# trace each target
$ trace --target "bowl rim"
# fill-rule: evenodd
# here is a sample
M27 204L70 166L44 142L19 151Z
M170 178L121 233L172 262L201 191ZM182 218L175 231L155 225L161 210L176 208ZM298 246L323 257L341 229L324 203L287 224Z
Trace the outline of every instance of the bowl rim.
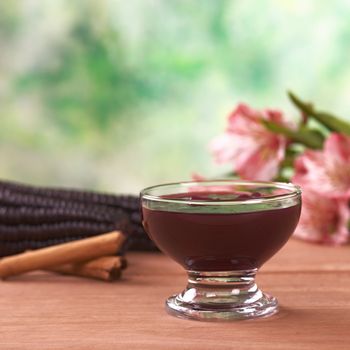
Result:
M230 206L267 203L300 197L302 193L300 186L292 183L267 181L252 181L244 180L215 179L211 180L191 181L172 182L155 185L144 188L140 193L141 200L145 199L146 200L166 203L183 204L190 204L210 206ZM229 201L216 201L196 200L163 198L160 196L147 193L155 189L176 186L198 186L202 185L209 186L210 184L217 186L230 184L239 185L264 186L274 188L286 189L291 192L267 197L248 199Z

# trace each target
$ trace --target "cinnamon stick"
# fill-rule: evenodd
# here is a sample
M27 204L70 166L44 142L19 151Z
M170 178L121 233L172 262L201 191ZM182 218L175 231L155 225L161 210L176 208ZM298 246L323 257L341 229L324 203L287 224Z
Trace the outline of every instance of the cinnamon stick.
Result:
M106 281L113 281L119 279L121 276L122 269L126 268L126 258L119 256L105 256L90 261L78 263L66 264L49 268L46 270L58 273L68 275L98 279Z
M39 269L46 269L54 266L85 261L94 259L103 256L115 254L118 251L125 239L124 235L119 231L113 231L113 232L72 242L57 245L45 248L27 252L7 257L0 259L0 277L4 278Z

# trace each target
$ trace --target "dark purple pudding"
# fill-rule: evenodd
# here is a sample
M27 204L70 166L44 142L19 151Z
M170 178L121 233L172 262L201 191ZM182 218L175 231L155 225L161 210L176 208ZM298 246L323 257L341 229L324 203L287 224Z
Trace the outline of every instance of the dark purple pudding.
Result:
M183 266L188 270L203 271L221 271L246 270L258 268L278 251L287 241L292 234L299 220L301 205L300 201L281 207L265 209L260 206L257 210L253 207L247 211L241 210L237 212L222 212L216 208L207 212L199 210L200 205L195 202L225 201L227 195L227 201L232 201L232 195L227 192L204 191L165 195L160 197L164 199L194 201L184 209L167 206L156 208L148 208L144 202L142 206L143 222L146 231L159 248ZM238 201L249 199L258 199L263 196L258 192L248 194L242 193L234 198Z

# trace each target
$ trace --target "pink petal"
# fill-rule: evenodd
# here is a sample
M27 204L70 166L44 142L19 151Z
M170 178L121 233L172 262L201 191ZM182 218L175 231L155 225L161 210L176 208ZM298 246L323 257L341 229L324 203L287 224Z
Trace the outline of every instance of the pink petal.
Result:
M350 138L345 136L341 134L333 133L328 138L325 143L325 147L324 147L326 155L341 161L347 162L350 161Z
M345 244L349 239L349 234L348 225L350 217L350 211L348 205L348 201L343 199L337 199L325 196L307 188L304 188L303 193L303 204L300 221L294 235L299 238L310 241L328 244Z
M240 177L250 180L268 181L272 179L277 175L279 167L279 161L278 157L274 154L267 159L262 152L256 151L258 152L253 153L251 157L246 159L246 161L237 171Z
M272 110L268 110L260 112L255 110L244 104L239 104L235 110L229 115L227 128L225 133L213 140L210 145L210 149L217 163L223 163L228 162L232 163L233 170L238 173L241 177L248 179L263 180L271 180L277 175L280 162L284 159L287 142L286 138L275 134L266 129L262 123L262 119L269 119L279 123L283 121L281 112Z
M193 181L199 181L197 182L204 181L207 179L205 177L195 172L196 173L192 173L192 177L191 175Z
M325 142L324 150L320 151L306 151L295 160L295 174L292 181L302 186L306 186L325 195L340 198L350 198L350 137L344 135L332 133Z

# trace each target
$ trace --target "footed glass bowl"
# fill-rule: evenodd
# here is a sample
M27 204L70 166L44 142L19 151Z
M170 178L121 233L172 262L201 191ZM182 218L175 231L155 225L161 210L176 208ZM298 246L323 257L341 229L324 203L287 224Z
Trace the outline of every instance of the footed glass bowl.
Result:
M283 246L292 234L298 222L301 209L301 192L299 188L291 184L267 182L256 182L221 180L219 181L187 182L167 184L146 188L141 193L143 224L146 231L159 248L186 269L188 274L188 285L183 291L168 298L166 304L167 312L179 317L206 321L247 319L272 315L278 311L278 304L276 298L262 292L255 283L255 276L259 268Z

